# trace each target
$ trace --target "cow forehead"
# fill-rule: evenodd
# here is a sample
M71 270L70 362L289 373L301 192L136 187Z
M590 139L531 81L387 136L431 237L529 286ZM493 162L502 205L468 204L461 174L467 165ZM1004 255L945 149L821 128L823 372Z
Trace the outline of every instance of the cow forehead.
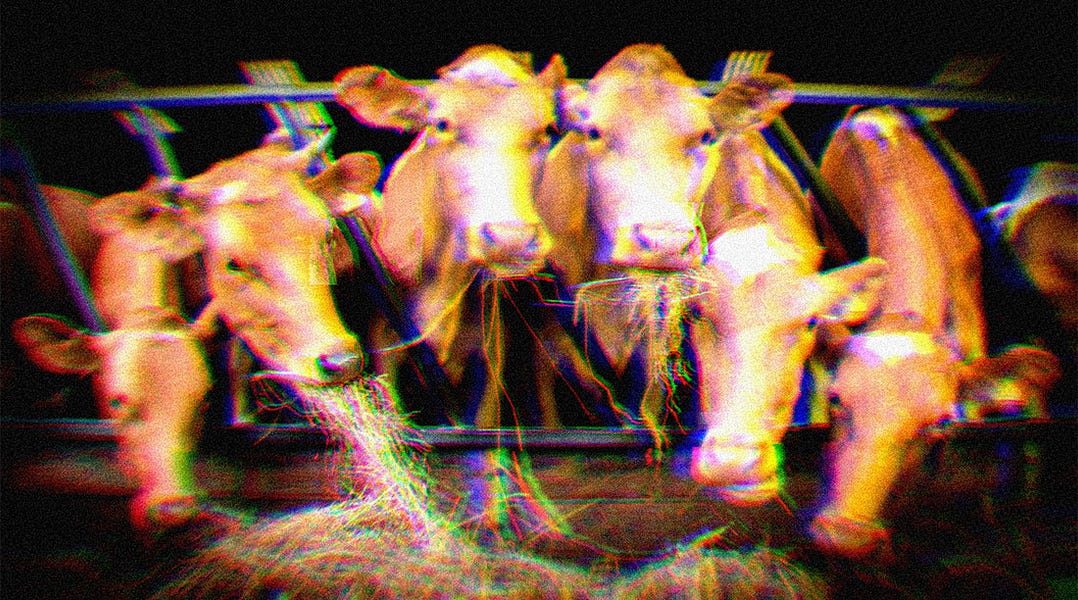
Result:
M440 73L440 80L480 86L491 86L512 87L535 81L535 77L531 70L525 67L518 59L506 52L490 52L460 64L454 64Z
M674 133L691 133L710 127L707 110L707 99L689 79L681 77L663 77L640 79L624 73L618 73L593 81L588 86L587 105L588 118L596 123L625 130L646 128L660 130L668 130Z
M518 124L524 127L542 127L552 121L554 116L554 91L533 82L511 87L496 85L478 85L470 81L437 81L427 88L428 101L431 107L432 121L443 117L453 119L453 125L493 123L508 124Z

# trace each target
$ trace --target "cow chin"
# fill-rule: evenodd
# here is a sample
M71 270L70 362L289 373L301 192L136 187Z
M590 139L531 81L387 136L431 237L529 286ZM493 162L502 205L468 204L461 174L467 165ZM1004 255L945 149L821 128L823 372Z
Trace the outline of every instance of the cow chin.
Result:
M543 264L543 261L530 261L526 262L502 262L488 263L483 266L484 271L489 275L491 279L520 279L530 277L539 271Z

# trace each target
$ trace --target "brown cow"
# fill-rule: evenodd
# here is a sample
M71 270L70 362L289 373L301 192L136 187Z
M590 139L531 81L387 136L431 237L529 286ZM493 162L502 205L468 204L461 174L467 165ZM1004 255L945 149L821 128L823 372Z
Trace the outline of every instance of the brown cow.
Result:
M422 339L431 346L454 386L460 382L468 359L480 354L487 365L487 380L474 424L485 427L500 425L501 349L497 340L498 317L470 313L466 293L474 280L480 278L490 306L498 305L499 287L484 285L490 281L531 277L543 264L551 241L534 206L534 194L555 122L555 100L566 74L561 57L555 55L544 70L535 75L530 55L488 45L473 47L438 72L439 78L426 86L401 79L382 67L354 66L336 77L337 99L361 122L369 126L418 133L410 148L396 161L384 186L381 208L372 227L375 246L382 263L404 288L405 310L414 321ZM401 352L385 352L375 356L380 372L397 373ZM482 328L484 318L493 321L486 333ZM375 339L391 339L384 330ZM547 421L557 420L547 409Z
M694 458L694 476L729 492L731 498L749 501L775 493L775 446L790 420L803 363L813 345L808 323L882 270L877 262L832 276L815 276L821 257L806 200L794 179L754 129L768 124L792 99L792 84L780 74L742 76L712 98L705 97L665 48L639 44L620 51L583 88L570 88L562 111L571 129L550 153L540 194L540 211L555 240L550 261L570 285L580 284L576 302L611 365L624 371L633 352L643 349L648 355L648 380L641 412L646 423L657 428L660 389L672 390L668 356L677 352L682 341L682 318L698 310L703 317L691 326L691 342L699 360L697 373L708 435Z
M23 185L5 175L0 181L0 286L3 295L0 301L0 332L4 344L13 343L11 326L17 319L31 313L46 313L73 316L83 314L67 289L61 270L56 267L46 239L40 235L32 217L31 201ZM55 383L36 376L40 372L21 351L0 352L0 389L4 389L2 410L6 416L28 416L37 417L57 411L66 416L91 416L96 413L92 403L68 401L65 394L49 394ZM61 232L60 239L69 252L69 259L83 274L87 271L98 251L101 239L90 230L89 211L97 196L81 191L59 187L41 185L40 190L42 199ZM70 382L62 377L55 385L67 386ZM37 397L40 401L27 403L27 399Z
M1016 193L1006 201L991 208L991 218L997 223L1002 235L1002 241L1011 248L1033 286L1042 293L1054 309L1059 320L1072 340L1078 337L1078 222L1078 165L1061 163L1041 163L1031 168Z
M179 214L166 208L169 183L151 179L141 190L108 196L93 204L89 217L90 226L102 240L90 274L95 303L108 332L94 335L47 316L26 317L15 322L13 334L35 363L51 372L92 374L101 416L116 420L121 463L139 486L132 504L132 520L142 528L162 527L191 510L195 493L191 457L199 416L199 407L212 383L201 340L209 334L202 323L190 326L183 316L178 263L192 254L196 247L178 225Z
M334 274L333 257L341 257L339 234L330 217L360 211L371 202L369 195L381 169L374 155L358 153L338 161L340 168L350 168L351 185L340 185L333 167L310 179L305 172L327 142L329 136L293 152L286 135L272 134L256 149L218 163L205 172L180 184L178 199L185 209L188 224L197 234L205 260L213 309L270 369L275 377L317 384L334 384L356 379L362 367L361 349L354 335L342 323L328 286Z
M259 148L217 164L205 173L179 184L154 180L140 191L111 196L94 205L94 226L105 238L93 268L94 297L110 331L93 336L50 318L32 317L19 322L19 339L34 359L47 368L69 372L96 372L95 387L105 415L117 418L123 463L133 469L139 489L132 507L135 523L152 530L174 526L203 513L197 502L190 468L199 405L211 383L201 341L211 335L219 316L271 370L271 375L306 384L337 384L359 378L362 361L357 340L343 325L325 283L330 276L333 235L331 210L341 213L363 210L381 168L376 158L366 154L347 155L317 177L307 177L306 168L322 148L317 144L292 152L286 135L273 134ZM194 323L184 319L179 296L180 284L176 261L202 251L208 273L210 301Z
M863 329L847 340L830 389L848 415L835 442L830 489L825 505L814 521L812 532L821 547L854 556L870 552L886 540L886 530L877 520L909 448L924 428L955 416L961 389L985 390L984 376L1007 375L1011 386L987 386L1012 396L1002 402L1036 401L1059 373L1053 355L1028 347L1014 348L997 357L987 357L980 285L980 244L970 217L940 161L919 136L909 118L889 106L852 113L838 128L823 156L821 170L856 225L866 234L869 254L887 260L889 273L877 308Z

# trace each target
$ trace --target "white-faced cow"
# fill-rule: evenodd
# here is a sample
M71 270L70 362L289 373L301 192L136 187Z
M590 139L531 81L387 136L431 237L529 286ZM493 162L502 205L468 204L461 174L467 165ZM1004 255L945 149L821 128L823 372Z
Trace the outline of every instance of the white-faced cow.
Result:
M789 79L772 73L740 78L712 98L705 97L668 52L659 46L635 45L614 56L583 88L570 88L563 109L570 130L550 153L538 205L554 239L551 262L570 285L578 285L577 304L612 366L624 370L633 352L648 353L648 382L640 415L653 428L663 404L657 392L670 390L666 361L682 342L682 317L698 310L690 331L707 434L693 459L693 476L739 501L761 500L777 492L777 444L790 422L803 364L814 342L808 325L883 270L877 261L824 277L815 273L823 255L814 234L808 204L792 175L754 129L764 126L793 99Z
M980 244L970 217L939 159L919 136L911 120L894 108L882 107L852 113L837 129L823 156L821 170L855 224L866 235L869 255L887 260L889 274L880 293L880 302L863 329L847 339L830 388L848 416L834 445L828 496L811 529L820 546L854 556L874 550L886 537L886 529L877 521L909 448L924 428L955 416L961 393L988 393L987 403L1035 402L1057 375L1056 359L1048 353L1031 347L1013 348L997 357L987 357L980 283ZM990 385L984 378L1006 379L1007 385Z
M143 190L108 197L94 206L93 227L105 238L92 270L94 298L109 331L91 335L49 318L33 317L20 321L19 340L43 367L71 372L95 372L95 387L105 415L117 418L123 463L133 468L139 488L132 508L135 522L152 530L178 525L204 511L195 501L191 455L201 402L211 382L201 341L212 334L220 317L269 369L272 376L311 385L340 384L360 377L361 351L355 336L344 327L328 288L335 235L331 215L363 211L381 169L377 158L367 154L349 154L313 179L305 172L321 148L317 143L293 152L286 135L269 135L261 147L215 165L206 172L182 183L152 180ZM202 253L208 281L200 289L210 299L194 323L184 319L179 296L181 284L176 262L196 252Z
M534 196L555 123L555 101L565 76L565 66L558 55L538 74L533 72L531 56L488 45L470 48L451 64L439 70L437 80L425 85L401 79L386 69L373 66L351 67L336 77L337 99L357 120L369 126L418 133L410 148L395 162L384 186L381 208L372 227L374 244L380 260L403 288L406 311L454 385L460 384L467 362L478 357L486 363L487 379L473 424L487 427L500 425L502 365L498 317L488 309L498 303L499 288L486 282L531 277L544 263L551 241L534 205ZM395 373L400 366L401 352L384 352L374 357L381 372ZM488 298L483 304L470 300L467 292L477 278ZM373 339L393 340L385 329ZM546 421L556 420L548 408Z

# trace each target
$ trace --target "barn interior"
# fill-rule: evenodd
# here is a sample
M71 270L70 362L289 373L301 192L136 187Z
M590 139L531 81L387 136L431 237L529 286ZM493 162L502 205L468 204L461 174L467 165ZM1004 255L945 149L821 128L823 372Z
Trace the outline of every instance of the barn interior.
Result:
M570 78L588 78L619 50L638 41L665 45L694 80L718 80L732 51L771 51L769 70L824 89L929 90L954 57L983 57L987 72L966 85L959 109L934 127L975 169L990 205L1003 200L1023 168L1043 161L1078 162L1078 11L1069 3L895 3L826 9L812 4L691 2L615 8L595 3L359 3L197 7L186 3L163 7L127 2L44 3L10 0L0 3L0 112L4 137L23 149L37 181L105 195L138 188L155 169L155 156L117 113L86 99L122 79L143 89L204 95L203 102L159 108L179 129L165 138L179 174L191 175L256 146L273 124L262 102L213 102L213 88L245 83L242 61L293 60L305 82L328 84L346 66L384 65L403 77L427 80L471 45L489 43L531 53L538 68L556 53L564 56ZM852 561L818 554L804 541L804 520L822 488L829 427L811 422L791 429L784 440L786 491L782 501L749 510L722 503L688 477L688 454L699 437L692 429L670 431L671 452L658 462L648 432L595 427L584 420L565 428L470 432L446 426L429 405L414 405L430 454L431 475L450 497L469 486L465 467L476 450L503 447L515 461L527 456L534 471L533 489L571 518L575 538L536 534L528 538L529 553L602 572L628 574L695 544L728 551L771 550L812 574L837 599L870 590L881 597L973 597L994 589L1005 597L1068 597L1078 592L1076 504L1078 473L1073 371L1054 389L1053 410L1043 418L955 427L925 442L918 464L890 499L885 517L893 525L894 556ZM24 305L16 289L0 290L4 322L5 389L0 389L3 471L0 591L13 597L144 597L160 582L162 555L146 549L128 521L126 505L134 486L116 467L114 429L100 418L86 378L45 374L25 361L8 333L11 321L41 308ZM206 411L195 474L210 499L239 512L275 515L334 500L332 451L325 435L275 389L240 408L220 389ZM332 152L375 151L387 166L409 146L410 136L363 127L333 101L323 103L335 131ZM783 113L789 128L815 162L853 101L796 102ZM1008 320L1032 318L1019 307L997 302ZM65 297L54 301L79 322L77 303ZM349 317L359 323L377 308L372 300ZM5 176L21 168L5 156Z

